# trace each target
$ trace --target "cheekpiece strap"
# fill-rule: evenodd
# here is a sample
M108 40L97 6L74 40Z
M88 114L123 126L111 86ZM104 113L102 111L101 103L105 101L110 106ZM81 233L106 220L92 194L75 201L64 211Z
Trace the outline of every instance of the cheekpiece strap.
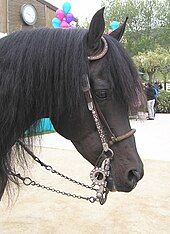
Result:
M85 97L87 102L88 108L91 112L92 111L94 106L93 105L93 101L91 92L90 88L91 90L89 79L87 74L84 74L82 78L82 86Z
M102 143L103 150L106 152L110 149L109 148L107 141L102 125L96 108L93 99L92 95L91 90L89 79L87 74L84 74L82 78L82 88L84 93L88 108L91 112L97 129Z

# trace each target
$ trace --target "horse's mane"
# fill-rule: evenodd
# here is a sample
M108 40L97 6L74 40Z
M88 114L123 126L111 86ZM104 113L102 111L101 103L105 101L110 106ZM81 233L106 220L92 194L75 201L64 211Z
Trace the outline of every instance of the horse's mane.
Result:
M57 105L57 109L62 111L64 107L63 104L68 104L69 108L73 108L78 104L80 92L80 75L85 74L87 56L84 53L83 38L86 31L77 29L67 30L58 30L46 28L42 28L40 29L26 30L13 33L0 41L0 58L1 68L4 68L0 70L0 82L4 81L6 87L10 84L13 89L16 90L24 84L25 94L28 99L33 98L39 94L43 98L42 105L38 108L44 108L45 103L49 105L50 110L52 109L51 105L54 93L57 93L58 100L54 100ZM4 77L4 72L5 66L7 69L8 75ZM15 98L20 98L21 94L19 92L17 97L15 94ZM48 92L48 97L46 96L46 92ZM45 99L48 98L48 104ZM16 103L16 99L12 101ZM66 103L62 103L64 99ZM55 92L51 92L53 89ZM67 95L64 98L63 95Z
M16 170L11 167L11 150L4 152L4 145L8 144L8 140L15 141L18 127L25 131L24 127L27 126L27 120L28 114L32 109L32 117L36 120L31 127L28 124L28 135L37 128L39 116L33 111L38 109L38 113L43 113L45 106L48 109L49 117L53 115L53 109L57 110L58 116L63 112L66 107L70 114L77 108L82 106L82 98L83 94L81 88L81 78L83 74L89 72L86 50L84 44L84 40L87 30L81 29L60 30L45 28L21 31L16 32L0 40L0 137L0 153L0 174L7 176L7 170ZM130 58L120 44L109 36L105 35L109 45L107 56L109 63L108 71L110 71L113 78L112 81L116 98L121 99L126 102L131 107L136 107L142 90L138 77L137 72ZM16 144L16 151L18 158L22 158L23 153L21 148ZM20 132L20 137L25 140L24 132ZM10 133L12 127L13 129L13 134ZM38 103L36 100L42 100Z
M87 72L87 56L84 49L83 42L84 35L86 34L87 30L80 30L76 29L68 30L58 30L45 28L28 30L15 32L0 40L0 137L0 174L7 174L6 169L11 169L11 150L4 153L5 149L5 145L9 145L14 143L17 136L18 128L23 130L27 124L28 117L38 120L39 117L35 111L38 110L38 113L43 113L45 106L48 110L49 117L53 114L53 110L57 110L58 116L67 107L67 110L71 113L79 105L81 97L81 92L80 77ZM28 137L33 131L34 133L39 121L35 121L27 132ZM17 144L15 152L18 154L20 159L22 155L22 151ZM19 137L25 140L24 132L21 132ZM35 100L41 100L39 103ZM30 111L31 110L32 116L30 116ZM13 129L13 133L11 132L11 128ZM31 137L29 143L31 144Z

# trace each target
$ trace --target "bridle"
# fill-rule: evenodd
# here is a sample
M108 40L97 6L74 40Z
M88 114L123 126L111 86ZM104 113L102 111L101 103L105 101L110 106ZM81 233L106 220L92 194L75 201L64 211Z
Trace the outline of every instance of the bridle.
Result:
M89 79L87 74L83 76L83 83L82 81L83 90L88 108L91 113L95 123L101 142L103 150L100 156L98 157L95 168L92 171L90 175L91 175L91 179L94 185L97 185L99 188L97 192L96 196L99 200L100 204L104 204L106 201L108 192L109 192L107 185L107 181L110 176L110 167L111 161L113 158L114 154L111 148L109 147L116 143L126 139L130 137L134 134L136 130L132 129L128 132L127 133L120 136L115 136L110 127L104 116L97 103L98 102L94 102L91 90ZM107 141L106 133L106 131L108 136L109 134L109 138ZM116 190L116 187L113 189ZM113 179L112 177L112 181L114 181Z
M95 168L92 170L91 175L91 179L94 185L97 185L99 188L97 192L96 196L99 200L100 204L104 204L107 198L107 195L109 191L107 185L107 180L110 176L110 167L111 161L113 158L114 154L111 148L109 147L116 143L124 140L132 136L136 131L135 129L132 129L126 133L120 136L115 136L111 129L100 108L97 103L93 99L92 91L91 88L89 78L87 74L84 74L82 78L82 84L83 90L88 108L91 113L95 123L101 142L103 150L101 154L97 160ZM106 54L108 50L108 44L105 38L102 36L101 38L104 45L103 49L102 50L99 54L93 56L89 56L87 60L92 61L98 60L104 57ZM109 134L109 138L107 141L106 132L108 136ZM112 181L114 181L113 179L112 177ZM116 191L116 186L115 188L114 188Z
M112 146L114 143L119 142L132 136L136 131L135 129L132 129L126 133L120 136L115 136L110 127L98 105L97 102L94 102L91 89L89 78L87 74L84 74L82 80L82 84L83 90L88 108L92 113L93 118L100 136L101 141L104 152L106 152L110 149L109 146ZM101 38L103 42L104 46L103 50L98 54L93 56L88 56L88 60L91 61L99 60L105 56L108 50L108 44L105 38L102 36ZM109 133L110 137L108 141L106 139L105 132L104 134L103 126L104 126L108 133Z
M104 116L97 103L98 102L94 102L91 90L89 79L87 74L83 76L83 83L82 81L83 86L83 90L88 108L91 112L95 123L101 139L103 149L106 153L109 149L109 146L112 146L114 143L119 142L123 140L128 138L133 135L136 131L135 129L132 129L128 132L120 136L115 136L110 127ZM103 126L105 127L106 131L108 132L110 137L109 140L106 140L106 138L103 128L104 130ZM103 123L103 125L101 124Z
M113 151L110 147L114 144L130 137L134 134L136 130L132 129L128 132L120 136L115 136L103 114L98 105L93 99L93 97L89 79L88 75L84 74L82 78L82 87L87 105L88 109L91 113L99 135L103 149L101 154L98 158L96 164L94 168L90 173L90 177L92 181L92 185L90 186L84 184L68 177L55 170L51 166L44 163L30 151L26 145L22 141L18 140L17 143L21 147L38 163L47 170L54 174L55 174L75 184L79 185L88 189L96 191L96 197L86 197L61 191L38 183L33 180L29 177L23 177L20 173L16 173L10 170L8 173L11 176L17 177L19 179L27 186L31 185L34 186L64 195L75 198L87 200L93 203L97 200L102 206L106 201L109 190L107 186L108 181L110 174L111 161L114 155ZM93 56L88 56L88 60L91 61L97 60L103 58L106 54L108 50L108 44L105 38L101 37L104 47L100 53ZM108 140L106 136L106 131L109 138Z
M115 136L110 127L98 105L97 102L94 102L91 89L90 84L89 78L87 74L85 74L82 79L83 80L82 82L83 90L88 108L92 113L95 124L97 121L97 125L96 126L98 130L102 143L103 149L105 152L108 151L109 147L110 146L117 142L121 141L128 138L133 135L136 131L135 129L132 129L128 132L120 136ZM105 56L108 50L108 44L105 38L102 35L101 39L104 45L103 49L102 50L99 54L92 56L88 56L88 60L91 61L99 60ZM101 122L103 123L103 125L107 130L110 136L110 138L107 143L106 139ZM99 128L97 127L100 126Z

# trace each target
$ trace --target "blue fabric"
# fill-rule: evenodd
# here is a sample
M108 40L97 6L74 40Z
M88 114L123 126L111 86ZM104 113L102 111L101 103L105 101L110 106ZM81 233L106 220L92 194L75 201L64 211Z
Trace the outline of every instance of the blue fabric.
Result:
M40 134L55 132L55 130L49 118L44 118L42 119L41 119L39 124L36 129L35 131L33 126L32 130L31 128L31 132L30 130L28 134L28 131L25 132L25 136L30 135L30 136L39 134L42 135Z
M156 99L159 95L159 92L154 86L154 92L155 90L154 95L154 96Z
M36 132L40 133L43 132L41 133L48 132L54 132L55 130L49 118L43 118L42 120L41 118L41 122L40 125L37 130Z

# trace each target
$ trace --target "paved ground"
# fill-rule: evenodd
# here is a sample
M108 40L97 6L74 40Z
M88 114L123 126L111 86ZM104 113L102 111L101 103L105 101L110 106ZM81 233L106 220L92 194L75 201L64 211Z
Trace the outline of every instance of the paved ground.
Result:
M170 144L169 140L170 130L170 115L157 115L155 121L131 121L132 127L137 128L136 139L139 152L144 162L145 168L145 176L132 193L110 193L106 204L103 206L65 197L35 188L29 188L22 186L16 202L13 206L6 208L6 196L0 204L0 234L18 234L22 233L27 234L94 234L132 234L130 233L166 234L170 233L170 164L169 160L170 154ZM43 137L43 145L45 145L40 153L41 158L48 163L52 164L55 168L68 175L84 182L89 183L89 172L92 168L90 164L83 159L74 149L70 142L64 141L55 134L50 134ZM86 191L69 183L66 183L52 175L48 174L32 162L30 170L33 178L45 184L71 192L86 195L94 194L90 191Z

